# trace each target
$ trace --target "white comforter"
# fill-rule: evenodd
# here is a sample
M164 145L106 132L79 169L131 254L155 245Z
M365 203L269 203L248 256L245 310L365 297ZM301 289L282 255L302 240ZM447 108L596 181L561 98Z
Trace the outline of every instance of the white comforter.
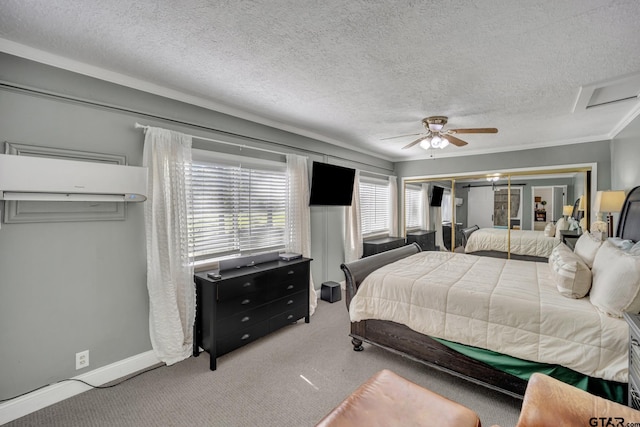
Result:
M350 304L350 317L352 322L370 319L388 320L403 324L420 333L472 346L480 347L527 360L561 365L590 376L627 383L628 369L628 328L625 321L602 314L585 298L576 300L562 296L550 281L548 264L486 257L455 253L427 251L419 253L383 267L370 274L363 282Z
M543 231L519 230L511 230L510 245L512 254L525 255L548 258L555 246L559 244L560 240L553 237L549 237L545 236ZM509 237L507 229L482 228L473 232L470 236L465 247L465 252L470 253L480 251L494 251L507 252L508 242Z

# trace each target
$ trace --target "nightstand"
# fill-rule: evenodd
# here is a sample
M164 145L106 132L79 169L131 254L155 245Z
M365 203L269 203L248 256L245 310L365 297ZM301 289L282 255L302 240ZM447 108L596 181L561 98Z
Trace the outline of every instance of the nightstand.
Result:
M561 241L567 245L571 250L575 250L575 244L580 236L581 236L581 232L578 230L561 230L560 233L561 237Z
M628 390L628 406L640 411L640 387L638 386L640 383L640 315L623 313L624 318L627 322L629 326L629 367Z

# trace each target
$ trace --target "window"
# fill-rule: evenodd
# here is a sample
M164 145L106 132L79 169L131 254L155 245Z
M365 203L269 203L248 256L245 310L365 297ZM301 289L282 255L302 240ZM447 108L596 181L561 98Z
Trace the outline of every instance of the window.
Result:
M285 223L287 190L286 165L267 161L247 164L223 155L216 155L216 159L193 160L193 211L189 226L190 234L193 240L195 260L218 258L231 255L241 255L258 252L283 249L285 245Z
M408 185L407 184L405 192L405 204L406 226L407 230L422 229L423 204L421 200L422 194L421 187Z
M445 189L443 193L442 201L441 206L442 222L445 223L445 222L450 223L452 222L452 210L451 203L452 205L451 194L451 190Z
M359 184L360 198L361 224L363 237L377 234L389 233L390 209L390 200L389 181L361 176Z

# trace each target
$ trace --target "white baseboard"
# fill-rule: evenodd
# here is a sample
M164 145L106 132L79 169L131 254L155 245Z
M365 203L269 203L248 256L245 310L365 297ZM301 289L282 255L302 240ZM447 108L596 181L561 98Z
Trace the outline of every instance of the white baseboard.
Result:
M43 388L0 405L0 425L4 424L51 405L91 389L91 387L77 381L66 381ZM152 366L160 362L153 351L148 351L74 377L93 385L101 385Z

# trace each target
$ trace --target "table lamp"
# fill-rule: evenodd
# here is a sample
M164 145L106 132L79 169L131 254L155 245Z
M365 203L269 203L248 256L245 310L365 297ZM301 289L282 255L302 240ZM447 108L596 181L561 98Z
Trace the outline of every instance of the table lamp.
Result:
M625 199L625 191L614 191L610 190L608 191L597 191L595 202L595 209L599 215L602 213L607 213L608 237L613 237L613 222L612 213L620 212ZM601 220L601 216L597 219Z
M567 218L571 216L572 216L573 210L573 206L571 205L564 205L563 208L563 216L565 216Z

